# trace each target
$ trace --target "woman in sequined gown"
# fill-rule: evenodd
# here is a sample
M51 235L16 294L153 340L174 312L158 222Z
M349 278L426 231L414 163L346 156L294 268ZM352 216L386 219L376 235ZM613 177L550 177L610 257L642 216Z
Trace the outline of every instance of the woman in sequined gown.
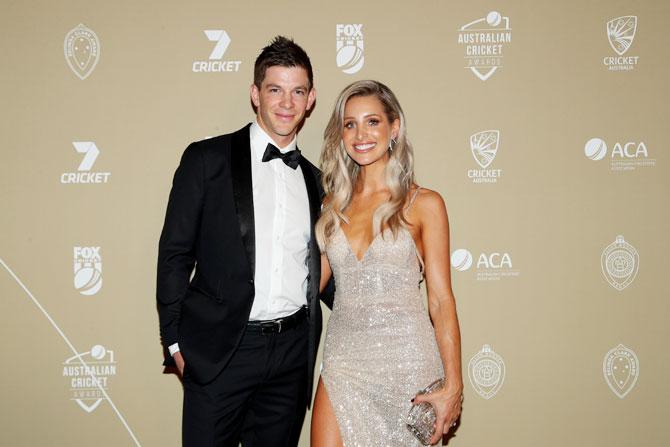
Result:
M311 442L312 447L348 446L412 446L420 444L406 428L405 419L412 404L427 401L433 405L437 415L436 430L431 442L436 444L458 419L461 410L462 388L459 330L449 268L449 231L445 204L438 193L417 186L414 182L412 148L406 136L404 115L394 94L384 85L375 81L358 81L345 88L338 99L326 130L321 165L326 196L321 217L315 229L322 252L322 288L333 274L336 287L335 302L327 328L321 377L318 385L312 417ZM440 377L446 377L446 387L428 396L416 396L416 392ZM425 276L428 298L428 313L424 306L418 285Z

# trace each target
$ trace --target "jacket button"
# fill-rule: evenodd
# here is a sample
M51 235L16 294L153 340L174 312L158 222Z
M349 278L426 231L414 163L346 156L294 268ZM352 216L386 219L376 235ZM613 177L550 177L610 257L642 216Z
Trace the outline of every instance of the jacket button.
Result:
M254 284L254 280L253 279L249 279L248 282L251 286L252 285Z

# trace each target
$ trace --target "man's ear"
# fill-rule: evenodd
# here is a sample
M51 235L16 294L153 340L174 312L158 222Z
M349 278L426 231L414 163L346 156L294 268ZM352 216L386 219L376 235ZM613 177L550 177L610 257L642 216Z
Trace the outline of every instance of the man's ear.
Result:
M258 87L254 84L252 84L250 88L250 95L253 105L258 108L260 104L260 102L259 98L260 94Z
M315 88L311 88L308 94L308 100L307 109L305 110L310 110L312 107L315 101L316 97L316 90Z

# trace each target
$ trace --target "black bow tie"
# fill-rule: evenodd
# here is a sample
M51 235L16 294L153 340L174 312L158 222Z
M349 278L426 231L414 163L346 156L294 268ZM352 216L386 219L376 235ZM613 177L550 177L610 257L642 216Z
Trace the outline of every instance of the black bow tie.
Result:
M267 162L277 158L279 158L289 167L295 170L298 167L301 155L298 149L293 150L286 153L281 153L279 149L271 143L268 143L262 158L262 162Z

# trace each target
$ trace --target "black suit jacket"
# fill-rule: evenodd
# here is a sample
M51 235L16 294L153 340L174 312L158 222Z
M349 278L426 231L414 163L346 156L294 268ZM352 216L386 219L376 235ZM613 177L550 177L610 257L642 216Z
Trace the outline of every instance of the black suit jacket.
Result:
M190 378L204 385L214 379L226 365L238 345L249 317L254 297L255 245L249 124L237 132L193 143L185 151L175 174L159 245L157 287L157 300L163 348L178 341ZM306 262L309 270L307 292L309 330L308 353L308 390L311 395L315 359L322 327L321 311L319 303L320 255L314 234L314 225L319 216L322 194L319 170L302 156L300 164L309 198L311 233ZM173 365L174 361L165 348L165 365ZM323 298L328 306L332 306L332 293Z

